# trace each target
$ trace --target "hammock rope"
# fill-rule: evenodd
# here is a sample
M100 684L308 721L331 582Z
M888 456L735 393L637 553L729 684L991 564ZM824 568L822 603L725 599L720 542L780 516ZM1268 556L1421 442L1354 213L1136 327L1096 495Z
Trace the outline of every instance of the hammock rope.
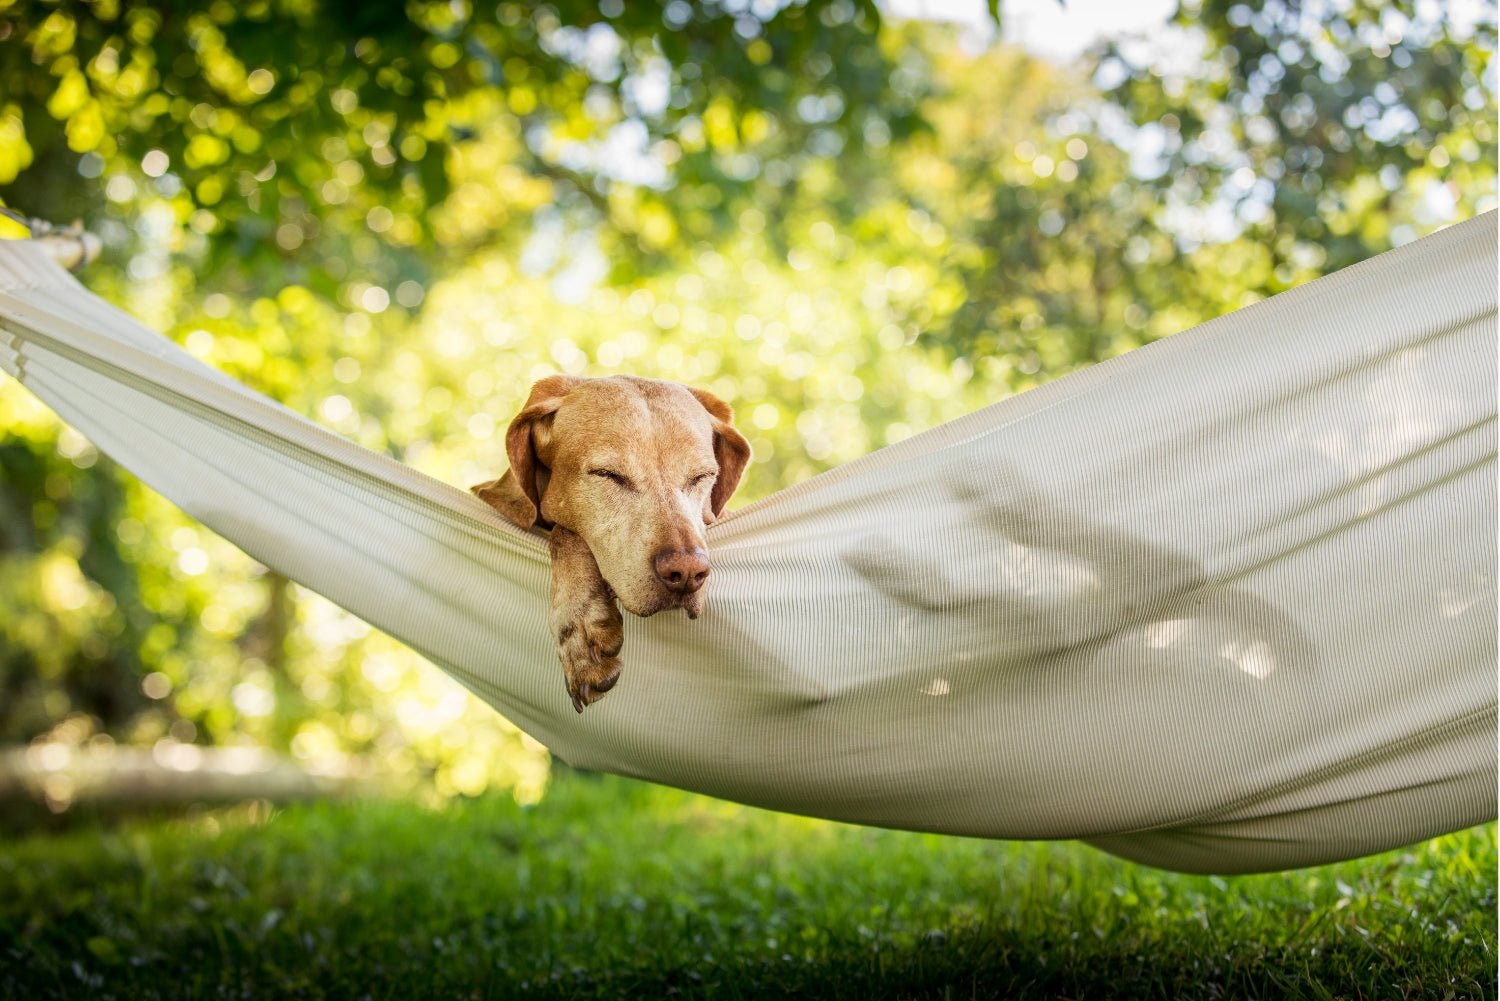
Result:
M546 625L547 548L467 493L358 446L230 380L87 291L34 240L0 243L0 365L105 453L249 555L411 645L568 762L771 808L859 823L997 838L1082 838L1110 852L1165 868L1226 873L1284 868L1362 856L1496 817L1496 218L1492 212L1310 284L983 409L743 508L708 530L716 568L704 617L627 618L624 683L580 718L568 702Z

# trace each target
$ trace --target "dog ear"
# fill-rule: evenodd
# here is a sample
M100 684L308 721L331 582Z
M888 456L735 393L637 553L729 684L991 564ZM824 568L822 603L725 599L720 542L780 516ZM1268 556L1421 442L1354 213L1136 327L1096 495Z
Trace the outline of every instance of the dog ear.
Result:
M506 444L510 467L509 473L497 480L471 488L474 493L513 521L526 527L551 527L541 513L542 498L550 478L551 437L552 419L570 391L585 380L575 377L558 375L543 379L534 384L524 407L511 422L506 432Z
M471 492L521 528L528 529L536 526L538 509L521 489L514 474L508 470L501 478L470 487Z
M711 511L714 519L721 515L729 499L736 489L751 458L751 449L747 440L733 425L733 411L729 405L709 392L689 387L691 391L708 413L712 421L714 434L713 447L719 470L710 498Z

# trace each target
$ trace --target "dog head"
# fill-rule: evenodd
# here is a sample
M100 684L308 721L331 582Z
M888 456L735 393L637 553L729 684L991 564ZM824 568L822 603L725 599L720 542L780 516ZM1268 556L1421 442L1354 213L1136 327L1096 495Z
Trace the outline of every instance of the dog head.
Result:
M731 408L712 394L675 383L625 376L598 378L555 376L539 381L506 433L510 471L501 479L472 488L476 494L523 528L561 526L579 535L592 551L601 573L627 611L643 616L680 606L696 617L709 567L703 528L721 515L750 458L750 446L733 425Z

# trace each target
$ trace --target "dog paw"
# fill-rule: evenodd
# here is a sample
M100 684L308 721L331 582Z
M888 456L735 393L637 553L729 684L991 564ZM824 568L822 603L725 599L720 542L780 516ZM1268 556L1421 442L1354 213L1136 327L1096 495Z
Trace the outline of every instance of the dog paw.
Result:
M567 689L575 710L581 714L585 707L603 697L618 681L622 668L618 655L623 644L623 619L615 603L600 593L567 609L565 613L554 616L554 628Z

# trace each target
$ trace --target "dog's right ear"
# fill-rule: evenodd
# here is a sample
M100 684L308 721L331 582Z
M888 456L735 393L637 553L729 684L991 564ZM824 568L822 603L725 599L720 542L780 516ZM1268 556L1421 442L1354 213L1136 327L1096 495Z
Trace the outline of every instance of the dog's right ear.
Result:
M471 488L473 492L511 520L525 527L551 528L551 524L541 514L542 501L550 476L552 419L570 391L585 380L576 377L557 375L538 381L532 388L526 404L509 425L506 435L506 444L510 467L509 473L497 480Z

